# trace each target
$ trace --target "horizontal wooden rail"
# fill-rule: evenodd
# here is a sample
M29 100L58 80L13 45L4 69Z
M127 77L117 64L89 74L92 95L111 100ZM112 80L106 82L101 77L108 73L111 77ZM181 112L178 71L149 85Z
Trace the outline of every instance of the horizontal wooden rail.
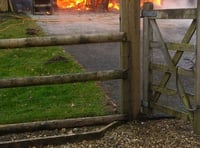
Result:
M180 51L195 52L196 46L191 44L181 43L175 43L169 42L165 42L166 46L167 46L168 50ZM150 47L153 48L162 48L162 44L160 42L156 41L152 41L151 43L150 41Z
M160 111L167 114L181 119L188 120L189 118L189 113L181 111L176 110L173 108L166 106L151 102L150 105L151 107L158 111Z
M151 87L150 88L154 91L156 91L169 96L174 96L178 94L177 90L176 90L169 88L163 88L158 85L151 85ZM194 94L192 94L186 93L187 97L191 100L194 101Z
M0 42L0 49L11 48L15 48L34 47L48 46L67 45L78 44L95 43L114 42L121 42L126 40L126 36L125 33L121 32L116 32L112 33L99 33L93 34L67 35L56 36L38 37L23 38L11 39L1 39Z
M4 79L0 79L0 88L6 88L21 87L30 86L43 85L47 85L71 83L79 82L94 81L101 81L117 79L123 79L127 78L127 74L125 71L121 70L108 70L106 71L91 72L81 73L71 74L61 75L43 76L36 76L24 78L18 78Z
M179 69L170 69L170 67L162 64L156 64L154 63L149 66L152 68L150 69L159 71L164 72L169 72L175 75L176 75L176 73L180 75L188 76L193 77L194 77L194 71L192 70L187 70L180 67L177 68Z
M25 123L12 124L0 125L0 135L3 135L11 133L15 133L30 132L42 130L51 130L65 128L70 128L87 126L102 125L108 124L114 121L123 121L127 120L127 116L122 114L117 114L115 115L100 116L92 117L73 118L69 119L59 120L41 121Z
M142 17L148 17L154 19L196 19L197 15L196 14L196 9L167 9L163 10L143 10L142 13Z
M49 145L66 145L66 143L73 142L79 142L85 140L90 141L88 140L93 140L102 138L106 132L107 131L119 125L121 123L117 121L115 121L111 123L99 129L98 129L91 131L81 132L81 133L63 134L57 135L32 138L16 140L6 141L0 142L0 147L3 148L14 148L31 147L41 147Z

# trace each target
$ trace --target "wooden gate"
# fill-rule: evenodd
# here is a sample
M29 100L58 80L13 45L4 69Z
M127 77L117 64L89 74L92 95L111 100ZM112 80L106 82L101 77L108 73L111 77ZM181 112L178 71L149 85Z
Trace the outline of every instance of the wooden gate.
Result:
M195 55L196 50L196 46L190 43L191 39L195 37L195 33L197 25L197 19L196 9L183 9L153 10L153 3L146 3L142 12L143 22L143 76L143 85L144 97L143 103L144 109L148 109L145 111L150 111L153 109L166 113L166 114L181 118L188 119L193 122L194 117L193 114L196 109L195 96L195 90L193 86L195 78L194 76L195 72L195 63L192 59L186 59L194 65L191 65L190 69L180 66L182 61L183 63L185 59L184 55ZM187 22L191 19L191 23L187 29L182 39L179 43L170 41L166 41L163 36L163 32L162 32L158 22L161 21L165 21L162 19L167 19L167 21L171 21L176 19L175 24L177 21L177 19L183 19ZM168 36L173 38L173 34L169 34L167 30ZM188 94L188 87L192 90ZM169 29L171 27L166 25L165 27ZM166 99L168 103L169 101L169 105L166 105ZM173 25L172 23L171 28L173 30ZM180 32L174 32L175 34ZM190 84L193 88L189 86Z

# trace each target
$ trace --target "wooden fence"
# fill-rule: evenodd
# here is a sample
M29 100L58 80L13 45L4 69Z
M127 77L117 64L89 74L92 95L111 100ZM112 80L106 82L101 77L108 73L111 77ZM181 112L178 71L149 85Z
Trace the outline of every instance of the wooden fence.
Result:
M200 32L199 28L200 22L200 3L198 0L198 7L194 9L179 9L157 10L153 10L153 3L146 3L142 12L143 22L143 74L143 89L144 95L143 104L147 111L154 109L168 114L174 116L181 118L188 119L193 123L195 132L200 134L200 113L199 109L200 101L200 95L199 91L200 87L200 67L199 69L200 55L199 51L200 49L200 42L199 38ZM191 19L192 21L183 38L180 43L170 42L166 42L160 30L157 20L161 19ZM196 63L194 69L190 70L187 70L178 66L180 60L185 52L196 52ZM169 96L173 96L178 95L181 101L178 103L183 103L183 110L178 110L175 108L158 102L162 94ZM193 78L196 83L194 89L195 94L191 94L186 92L181 79L180 78L182 75ZM152 60L153 56L152 55L154 49L159 49L164 57L165 64L159 64ZM164 75L160 77L160 82L155 84L152 76L156 74L161 71ZM168 83L172 77L175 77L174 85L177 87L174 89L168 87ZM196 45L189 44L195 33L196 31ZM171 56L170 51L176 52Z
M121 69L117 70L112 70L92 72L71 74L62 75L42 76L29 77L21 78L14 78L0 79L0 88L24 87L29 86L44 85L48 85L70 83L90 81L101 81L117 79L121 79L122 87L121 92L121 103L121 116L119 116L118 120L125 119L136 119L140 112L140 48L140 28L140 6L139 1L135 0L123 0L119 2L121 6L120 16L121 20L120 24L121 24L120 32L111 33L87 34L74 35L66 36L67 35L59 36L35 37L29 38L7 39L0 39L0 49L5 49L10 50L14 48L20 48L27 47L53 46L79 44L94 43L117 42L121 42ZM112 116L109 116L112 122Z
M143 89L141 90L141 69L140 64L141 60L140 51L140 5L138 0L120 0L120 32L108 34L94 34L70 36L43 37L16 39L6 39L0 40L0 49L7 48L9 49L14 48L42 46L69 45L72 44L100 43L111 42L121 42L121 67L119 70L115 70L92 72L77 74L71 74L52 76L41 76L12 79L0 79L0 88L15 87L23 87L28 86L58 84L91 81L99 80L101 81L115 79L121 79L121 114L113 119L124 120L127 116L129 120L137 119L141 111L141 105L144 112L150 111L153 109L181 118L188 119L193 123L195 132L200 135L200 67L196 66L193 70L189 71L177 66L184 52L196 52L196 65L200 65L200 2L199 0L197 9L153 10L153 6L152 3L146 3L142 12L143 22L143 57L142 61L143 81ZM192 22L182 40L181 43L166 42L163 37L156 21L158 19L191 19ZM184 105L184 110L177 110L164 104L157 104L162 94L164 94L168 96L179 95ZM185 90L180 77L181 75L193 77L195 81L195 94L188 94ZM164 56L166 64L152 63L151 56L152 50L158 48ZM163 77L161 77L159 84L154 84L152 80L153 71L158 71L163 73ZM175 86L176 84L176 89L168 88L167 84L172 76L176 77ZM188 44L196 31L196 45ZM113 121L111 116L107 117L100 117L108 119L106 121ZM174 50L175 53L172 57L168 51ZM90 123L93 119L87 119ZM142 91L143 97L140 96ZM142 106L141 103L141 98L142 98Z
M9 49L27 47L51 46L62 45L83 44L90 43L94 43L115 42L126 41L126 37L124 33L120 32L119 33L99 34L88 34L69 36L62 36L34 37L30 38L8 39L4 39L0 40L0 49L5 49L6 47L9 51ZM61 75L43 76L38 76L21 78L1 79L0 82L0 88L5 88L20 87L42 85L62 84L67 83L83 82L90 81L101 81L117 79L126 79L126 71L122 69L120 70L112 70L93 72L82 73L70 74Z
M6 39L0 40L0 49L6 48L9 50L13 48L44 46L69 45L74 44L99 43L112 42L121 42L121 68L118 70L112 70L83 73L51 76L40 76L23 78L1 79L0 82L0 88L17 87L23 87L28 86L58 84L91 81L101 81L115 79L121 79L121 115L114 119L123 120L126 116L130 120L137 119L142 108L144 112L154 109L181 118L188 119L193 123L195 132L200 134L200 90L200 67L196 66L194 70L189 71L178 66L177 65L185 52L196 52L196 65L200 65L200 27L200 2L199 0L197 9L187 9L153 10L153 6L152 3L146 3L142 12L143 22L143 65L142 70L144 75L142 80L143 84L143 88L141 91L141 70L140 41L140 1L136 0L120 0L120 32L105 34L89 34L70 36L57 36L14 39ZM163 37L156 21L159 19L189 19L193 20L182 40L181 43L166 42ZM162 94L164 94L168 96L179 95L184 105L184 110L178 110L164 104L157 104ZM190 94L185 91L182 81L179 77L183 75L194 78L195 82L195 94ZM151 62L151 54L154 48L160 49L165 58L166 65ZM152 80L153 71L158 71L164 74L161 78L159 84L154 84ZM172 76L176 77L175 86L176 84L176 89L167 88L169 81ZM188 44L196 31L196 45ZM169 51L176 51L172 57L169 52ZM114 117L109 116L109 120ZM140 96L142 91L143 97Z

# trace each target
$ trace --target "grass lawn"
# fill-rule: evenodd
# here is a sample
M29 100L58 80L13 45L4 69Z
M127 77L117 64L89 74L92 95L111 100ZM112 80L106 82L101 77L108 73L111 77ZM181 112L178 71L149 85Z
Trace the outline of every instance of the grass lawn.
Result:
M0 124L27 122L42 120L61 119L66 118L90 116L103 115L107 113L104 103L105 103L104 95L94 82L88 82L86 83L79 83L59 85L28 87L0 89ZM73 58L60 47L39 47L35 48L7 49L0 50L0 78L23 77L32 76L61 74L83 72L84 70L75 62ZM42 36L44 35L40 28L36 24L36 23L26 16L15 16L7 14L0 14L0 39L9 38L31 37L27 33L27 28L33 28L38 31L36 36Z

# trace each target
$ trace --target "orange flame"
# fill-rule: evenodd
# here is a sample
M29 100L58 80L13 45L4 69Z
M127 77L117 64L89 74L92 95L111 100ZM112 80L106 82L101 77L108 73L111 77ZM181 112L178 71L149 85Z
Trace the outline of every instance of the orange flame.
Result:
M110 0L108 6L109 9L113 9L118 10L120 9L119 2L119 0Z
M56 0L56 3L58 7L63 9L70 8L82 9L85 8L86 4L86 0Z
M92 5L91 2L92 4L91 0L56 0L56 3L57 7L61 8L62 9L72 8L77 9L81 9L88 10L90 5ZM111 9L115 9L119 10L119 0L109 0L108 8ZM99 3L104 2L101 0L96 0L94 5L96 6Z
M72 8L80 10L81 9L88 10L89 8L89 4L90 6L92 2L91 1L93 0L56 0L56 3L58 7L63 9ZM119 0L109 0L108 8L111 9L119 10L120 8L119 4ZM145 2L151 2L158 6L161 6L162 4L162 0L141 0L141 2L140 6L142 7ZM101 2L103 2L103 0L96 0L94 5L96 5Z

